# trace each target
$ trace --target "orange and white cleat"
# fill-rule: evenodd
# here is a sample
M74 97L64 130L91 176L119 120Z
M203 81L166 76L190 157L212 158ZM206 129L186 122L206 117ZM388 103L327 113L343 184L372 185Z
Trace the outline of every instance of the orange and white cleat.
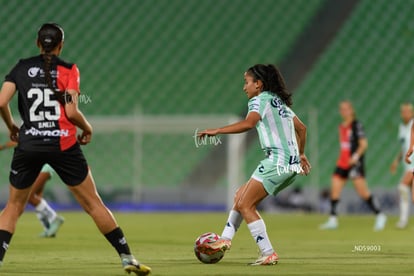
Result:
M254 263L253 263L248 264L254 266L263 265L274 265L278 263L278 260L279 258L276 252L272 253L274 254L268 255L263 255L258 258Z
M204 243L199 245L198 248L199 252L204 254L211 255L216 253L220 251L223 252L223 253L231 248L231 240L224 239L220 239L212 243Z

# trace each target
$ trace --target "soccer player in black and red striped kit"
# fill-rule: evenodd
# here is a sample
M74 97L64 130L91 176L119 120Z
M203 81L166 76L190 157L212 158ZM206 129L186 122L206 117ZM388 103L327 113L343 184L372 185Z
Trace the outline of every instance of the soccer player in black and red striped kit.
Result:
M41 51L40 55L20 60L6 77L0 92L0 113L10 132L10 138L19 143L16 147L11 165L10 178L10 195L6 206L0 215L0 266L3 259L15 229L18 218L23 212L30 193L31 187L44 164L49 164L56 172L63 181L83 208L92 218L100 231L119 253L124 270L129 273L133 272L139 275L148 275L151 269L137 261L131 253L123 233L110 211L103 203L96 190L95 184L80 146L90 142L92 134L92 127L78 108L77 97L80 93L79 84L79 71L75 64L66 62L58 57L63 47L64 35L63 29L55 23L46 23L38 30L37 45ZM14 95L18 91L18 107L23 123L19 128L14 122L9 107L9 102ZM76 137L77 127L81 130L81 134Z

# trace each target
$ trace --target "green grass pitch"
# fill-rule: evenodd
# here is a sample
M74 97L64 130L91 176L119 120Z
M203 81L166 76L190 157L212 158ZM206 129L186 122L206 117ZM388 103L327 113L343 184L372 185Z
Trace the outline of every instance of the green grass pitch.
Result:
M153 268L153 275L257 275L385 275L414 275L414 229L398 230L394 228L396 217L390 217L385 231L372 232L374 216L340 216L340 229L333 231L321 231L316 227L325 220L327 216L300 214L263 214L269 235L280 257L279 265L267 267L250 267L245 264L257 258L257 249L244 222L233 241L233 247L218 264L201 264L193 254L193 244L198 235L210 231L220 234L227 217L226 213L114 213L123 229L134 253L139 260ZM82 212L72 212L62 213L66 220L56 238L44 239L36 237L42 227L31 212L23 214L1 269L0 275L89 275L124 275L118 256L112 248L100 234L90 218Z

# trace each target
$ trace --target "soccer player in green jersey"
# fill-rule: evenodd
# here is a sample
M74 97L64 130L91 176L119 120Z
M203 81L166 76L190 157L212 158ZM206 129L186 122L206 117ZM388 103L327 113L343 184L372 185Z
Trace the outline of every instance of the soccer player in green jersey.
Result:
M244 75L245 84L243 88L248 98L248 113L245 119L239 122L219 128L205 130L198 133L198 137L211 136L221 134L240 133L256 127L259 137L262 150L265 152L266 158L262 160L246 184L239 188L235 195L234 204L219 241L211 244L202 244L199 249L202 253L209 254L230 249L232 240L243 219L245 220L250 231L260 250L260 257L250 265L272 265L278 263L278 257L269 239L264 222L257 210L257 205L268 195L275 195L292 183L298 173L309 174L311 166L304 152L306 140L306 127L290 108L292 101L291 95L288 91L280 71L273 65L257 64L247 70Z

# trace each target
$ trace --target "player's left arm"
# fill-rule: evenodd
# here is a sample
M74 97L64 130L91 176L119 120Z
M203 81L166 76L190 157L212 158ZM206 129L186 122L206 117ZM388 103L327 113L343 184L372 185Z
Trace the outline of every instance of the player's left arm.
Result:
M310 163L307 158L305 154L306 137L307 133L307 129L305 124L296 116L295 117L294 115L293 120L295 131L295 136L296 134L298 144L300 161L303 172L306 176L309 172L310 174L311 167Z
M210 129L205 130L200 132L198 132L198 137L210 136L214 136L220 134L228 134L241 133L249 130L256 126L256 125L261 118L259 113L255 112L249 112L245 119L236 123L225 126L220 128Z
M405 162L409 164L411 164L410 156L411 156L414 150L413 148L414 146L414 124L412 124L410 134L410 144L408 150L405 155ZM413 191L413 201L414 199L414 189L412 189Z
M361 156L365 153L368 147L368 142L367 138L363 137L358 139L358 146L356 150L352 155L350 160L350 164L351 166L356 164L359 160Z
M357 149L353 153L349 162L349 165L352 166L358 163L358 162L361 157L366 151L368 147L368 141L366 137L364 129L361 123L357 121L355 128L355 130L353 126L353 131L356 131L356 135L358 140L357 143Z

